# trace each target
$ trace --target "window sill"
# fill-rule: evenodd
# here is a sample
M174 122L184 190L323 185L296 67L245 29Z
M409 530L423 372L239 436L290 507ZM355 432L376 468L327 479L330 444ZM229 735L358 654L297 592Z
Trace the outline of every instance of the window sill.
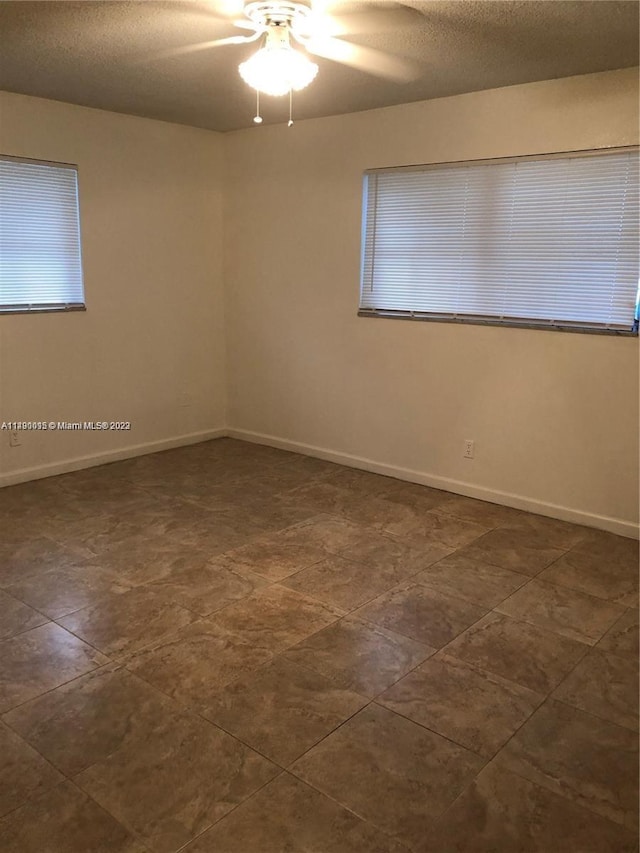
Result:
M454 317L411 313L411 312L376 311L361 309L357 312L359 317L417 321L471 325L493 326L585 334L608 335L622 337L638 337L638 330L613 329L573 325L549 324L523 321L468 317Z
M0 316L14 314L40 314L44 313L49 314L53 313L84 312L87 310L85 305L71 305L57 306L44 306L32 307L24 306L4 307L0 306Z

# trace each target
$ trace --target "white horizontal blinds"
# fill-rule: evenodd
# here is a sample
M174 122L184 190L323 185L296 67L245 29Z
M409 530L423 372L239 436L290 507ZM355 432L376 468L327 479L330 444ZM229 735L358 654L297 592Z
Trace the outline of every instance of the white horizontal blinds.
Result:
M419 170L394 170L371 173L367 177L361 308L366 309L517 321L555 325L571 325L629 329L633 326L638 284L638 160L635 151L609 154L465 165Z
M84 302L82 273L76 168L72 166L5 159L0 158L0 311L82 306Z

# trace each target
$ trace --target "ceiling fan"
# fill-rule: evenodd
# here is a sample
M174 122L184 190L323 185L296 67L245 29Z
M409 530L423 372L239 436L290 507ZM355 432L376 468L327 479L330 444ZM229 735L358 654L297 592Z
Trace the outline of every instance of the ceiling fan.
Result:
M311 59L310 55L324 58L360 69L372 74L401 82L416 79L420 72L417 64L374 49L349 42L337 37L359 28L353 21L358 15L342 16L328 15L313 6L311 0L250 0L242 5L243 18L232 20L233 25L246 33L176 48L165 52L156 59L231 45L249 44L263 39L263 47L238 66L242 79L257 92L257 111L253 121L261 123L259 103L260 93L275 96L289 95L290 106L289 127L293 124L291 112L292 93L308 86L318 74L318 65ZM385 21L391 17L394 26L404 26L414 14L405 9L384 10ZM364 29L371 29L370 18Z

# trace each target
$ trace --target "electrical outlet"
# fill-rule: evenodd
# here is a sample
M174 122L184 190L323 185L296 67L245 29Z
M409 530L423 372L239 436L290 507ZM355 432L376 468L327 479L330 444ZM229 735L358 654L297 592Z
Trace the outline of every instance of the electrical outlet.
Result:
M474 440L464 440L464 450L463 454L464 458L469 459L473 459L474 457L475 444Z
M21 446L21 436L20 431L14 430L16 431L10 431L9 436L9 447L17 447Z

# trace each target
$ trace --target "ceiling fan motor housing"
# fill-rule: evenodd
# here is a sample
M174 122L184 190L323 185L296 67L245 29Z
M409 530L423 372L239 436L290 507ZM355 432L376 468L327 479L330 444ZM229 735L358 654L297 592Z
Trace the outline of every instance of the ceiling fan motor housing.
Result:
M256 2L249 2L244 7L244 13L258 28L265 29L273 27L289 28L292 32L304 35L308 34L307 25L311 15L311 2L291 2L287 0L256 0Z

